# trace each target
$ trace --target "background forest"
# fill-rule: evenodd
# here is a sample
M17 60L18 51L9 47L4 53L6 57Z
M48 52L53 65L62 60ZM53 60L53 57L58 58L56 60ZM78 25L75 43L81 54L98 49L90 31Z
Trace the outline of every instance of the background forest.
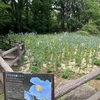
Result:
M87 31L94 34L98 34L100 29L100 0L0 0L0 34L6 34L10 32L18 33L21 32L35 32L38 34L50 33L54 32L69 31L76 31L80 29ZM92 30L94 31L91 31Z

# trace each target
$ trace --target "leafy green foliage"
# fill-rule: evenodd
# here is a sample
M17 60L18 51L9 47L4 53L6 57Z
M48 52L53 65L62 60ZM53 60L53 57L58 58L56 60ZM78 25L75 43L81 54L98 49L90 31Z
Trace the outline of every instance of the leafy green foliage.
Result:
M79 74L79 77L81 77L85 75L86 74L81 73L83 74Z
M0 94L0 99L3 100L4 100L4 94Z
M66 100L64 98L60 98L57 100Z
M69 18L67 23L69 28L69 31L76 31L78 27L79 28L81 29L82 25L82 23L75 18L74 17L70 17L72 18ZM72 23L73 23L73 24L72 25Z
M77 30L76 34L89 36L89 33L86 31L80 31L82 30L78 31Z
M51 73L52 72L52 68L47 68L47 73Z
M89 24L87 24L83 26L82 31L86 31L90 34L95 34L95 35L99 34L99 32L95 25Z
M94 62L94 64L100 66L100 59L95 59Z
M67 70L62 74L62 78L66 78L64 79L68 78L72 78L73 74L73 71L69 69L65 69Z
M90 17L90 19L94 20L98 20L100 16L100 8L98 0L86 0L89 6L88 7L90 8L87 9L88 17Z
M98 80L100 80L100 75L99 75L95 78Z
M0 49L4 50L8 50L11 49L11 46L5 43L1 43L0 41Z
M33 27L37 33L42 33L47 31L50 24L50 12L51 4L51 0L33 0L32 3L32 12L34 16L33 19L33 26L35 27Z
M30 69L32 73L36 73L40 71L38 70L41 69L37 66L32 66L28 69Z
M0 34L7 33L8 33L8 29L12 28L11 27L11 20L10 16L9 11L11 7L3 2L0 1Z
M97 0L59 0L21 0L1 0L0 5L0 28L1 32L0 34L7 34L9 31L10 30L16 33L21 32L33 32L40 33L40 34L52 32L69 31L76 31L78 27L79 28L80 28L91 20L92 20L95 25L97 26L99 21L100 15L100 8Z

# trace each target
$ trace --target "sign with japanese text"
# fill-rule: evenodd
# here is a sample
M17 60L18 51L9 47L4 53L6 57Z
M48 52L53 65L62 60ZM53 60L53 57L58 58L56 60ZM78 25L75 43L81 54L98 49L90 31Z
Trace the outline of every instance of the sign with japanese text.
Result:
M12 72L5 72L3 73L4 81L4 100L54 100L54 75L52 74L27 74Z

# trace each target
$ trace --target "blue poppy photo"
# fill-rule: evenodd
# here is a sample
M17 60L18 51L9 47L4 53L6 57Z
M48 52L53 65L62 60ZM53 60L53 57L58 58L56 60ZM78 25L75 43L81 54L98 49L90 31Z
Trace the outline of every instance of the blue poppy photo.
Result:
M29 91L31 95L35 96L36 100L51 100L51 82L48 80L44 80L46 81L39 79L41 78L35 77L34 77L30 79L30 81L33 85L30 87ZM27 100L28 100L28 99L27 98ZM30 98L30 100L31 100L31 99Z
M31 94L27 91L24 91L24 99L27 100L33 100L33 98Z

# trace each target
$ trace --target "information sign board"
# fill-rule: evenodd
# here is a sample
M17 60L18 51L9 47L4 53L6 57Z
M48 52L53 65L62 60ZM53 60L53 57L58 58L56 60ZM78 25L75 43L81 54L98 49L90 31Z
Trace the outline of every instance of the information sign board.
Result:
M54 75L52 74L27 74L15 72L5 72L3 73L4 83L4 100L54 100Z

